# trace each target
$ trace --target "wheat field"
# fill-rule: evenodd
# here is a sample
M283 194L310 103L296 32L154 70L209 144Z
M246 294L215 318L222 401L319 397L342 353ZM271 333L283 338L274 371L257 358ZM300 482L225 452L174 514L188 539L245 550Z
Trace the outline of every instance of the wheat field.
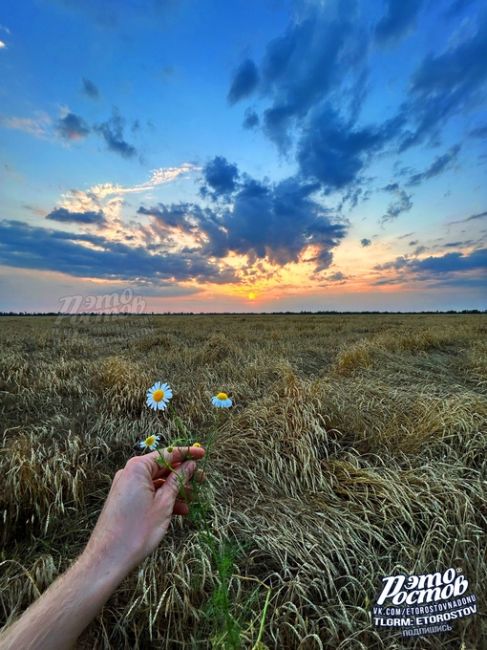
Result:
M145 391L156 379L170 382L177 413L203 445L211 432L215 438L207 468L206 489L211 496L210 525L216 540L233 548L225 589L234 619L238 621L242 648L295 650L391 648L482 650L487 637L486 578L487 316L482 314L420 315L375 315L269 315L77 317L4 317L0 320L1 488L0 625L13 621L81 552L97 519L115 471L134 453L134 443L148 432L158 432L168 442L178 434L173 415L157 416L144 405ZM219 617L206 606L221 579L192 520L177 518L159 548L123 583L79 640L79 648L227 648L228 644L218 630ZM478 615L455 622L452 633L409 639L374 628L369 612L383 576L398 573L426 573L461 566L478 601ZM236 405L217 420L209 397L221 389L230 392Z

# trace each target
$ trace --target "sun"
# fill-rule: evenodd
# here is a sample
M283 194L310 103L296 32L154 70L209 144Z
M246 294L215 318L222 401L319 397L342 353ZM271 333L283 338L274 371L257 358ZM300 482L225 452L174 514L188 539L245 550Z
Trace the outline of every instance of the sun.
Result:
M253 293L252 291L248 293L248 297L247 295L249 301L252 301L256 299L256 295L254 291Z

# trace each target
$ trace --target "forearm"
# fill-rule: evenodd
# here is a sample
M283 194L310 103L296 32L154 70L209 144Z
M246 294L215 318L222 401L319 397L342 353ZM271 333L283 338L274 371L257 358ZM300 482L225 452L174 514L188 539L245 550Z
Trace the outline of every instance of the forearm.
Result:
M86 550L64 574L59 577L24 613L21 618L0 634L0 650L62 650L72 647L76 640L83 630L95 617L125 576L125 571L114 563L101 556L95 557Z

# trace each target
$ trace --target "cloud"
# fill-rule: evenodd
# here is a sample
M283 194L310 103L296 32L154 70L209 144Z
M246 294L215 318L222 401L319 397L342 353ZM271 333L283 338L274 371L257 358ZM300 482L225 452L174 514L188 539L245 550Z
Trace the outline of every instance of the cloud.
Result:
M120 218L121 210L124 204L124 196L128 194L137 194L149 192L158 186L172 182L182 176L200 169L191 163L184 163L177 167L159 168L152 171L147 181L128 186L124 186L111 183L103 183L92 186L85 190L72 189L61 196L58 205L72 213L103 212L105 219L104 225L124 231L123 225Z
M237 253L251 254L258 258L267 258L270 262L281 265L291 262L297 262L306 248L311 247L315 250L314 256L308 260L315 262L315 270L320 271L328 267L332 260L332 251L346 234L346 227L340 223L333 223L330 219L327 210L310 197L318 188L317 184L303 183L296 179L289 178L274 185L270 185L248 178L242 185L235 197L232 211L225 220L229 249Z
M339 271L320 278L320 280L324 280L318 284L322 287L327 287L334 284L338 284L342 285L346 283L347 277L343 272Z
M344 122L332 108L326 105L312 114L297 149L297 158L301 172L304 177L318 180L324 188L335 189L343 188L354 181L370 158L371 154L382 148L395 134L399 125L395 119L386 121L379 127L372 126L355 129L351 123Z
M206 220L206 216L214 213L209 209L204 209L197 204L187 202L166 205L161 203L156 206L148 208L140 206L137 211L138 214L154 217L162 224L171 228L179 228L184 231L188 232L195 231L202 228Z
M246 129L253 129L259 125L259 117L257 113L253 110L247 108L245 115L243 123L243 127Z
M384 153L399 153L418 144L438 145L447 120L461 112L473 110L480 106L487 73L487 13L448 41L447 49L434 51L422 57L409 79L405 79L405 95L397 107L390 108L379 122L366 122L360 112L371 90L369 74L373 38L382 43L395 42L411 30L426 3L422 0L399 1L387 0L384 13L372 35L367 27L368 23L360 4L352 0L330 1L317 3L301 3L284 32L269 42L260 61L244 61L234 78L229 93L233 100L244 100L256 92L263 109L248 108L243 124L246 129L261 124L263 132L278 148L281 153L294 155L298 164L298 172L303 180L319 181L325 193L358 188L365 182L363 172L375 157ZM428 180L449 167L459 151L453 147L423 172L411 173L411 186ZM247 86L243 83L249 76L252 80Z
M414 260L409 265L412 270L417 271L429 271L437 273L458 272L467 271L475 269L487 269L487 249L480 249L467 254L458 252L447 253L442 256L433 257L429 257L422 260Z
M204 179L208 185L213 191L215 197L231 194L236 189L236 185L239 174L237 166L228 162L223 156L217 156L206 165L203 170Z
M344 105L348 102L357 107L357 97L362 95L354 91L364 86L363 57L366 46L365 34L357 24L357 14L354 0L342 0L319 4L308 3L298 19L291 21L284 34L270 41L259 66L248 60L243 62L234 78L228 97L235 101L249 96L256 88L262 97L269 100L270 104L264 111L263 119L264 131L282 150L290 146L290 129L298 124L304 128L303 120L310 110L333 93ZM255 116L250 121L255 124Z
M245 59L235 72L233 79L228 95L228 100L232 105L241 99L250 95L254 91L257 86L259 77L257 68L254 62L250 59Z
M151 171L149 179L145 182L129 186L124 186L111 183L104 183L92 186L87 192L93 196L95 196L99 199L114 195L122 195L132 193L138 193L148 191L157 186L172 182L182 175L188 174L200 170L199 167L191 163L182 163L181 165L174 167L158 168Z
M69 111L64 117L59 119L56 125L56 130L61 137L66 140L77 140L82 139L88 135L90 131L90 128L83 118Z
M321 271L331 264L333 250L346 234L346 225L332 221L328 210L311 197L319 188L319 184L303 183L298 178L289 178L277 183L262 182L244 175L232 195L232 203L230 207L203 208L195 204L185 203L167 205L161 204L150 208L140 207L137 213L151 216L166 228L176 228L183 232L191 234L199 243L195 250L208 257L222 258L231 253L245 255L251 264L260 259L279 266L299 261L306 251L308 261L314 263L316 271Z
M49 134L49 129L51 122L51 118L46 114L41 112L30 118L12 116L0 116L0 127L11 129L19 130L39 138L46 138Z
M451 167L452 163L456 160L462 145L458 144L449 149L446 153L436 158L434 162L423 172L412 175L406 183L407 186L413 186L420 185L425 180L435 177Z
M477 127L473 129L469 132L469 135L473 137L483 139L487 138L487 125L482 125L484 126Z
M46 219L62 222L101 225L105 223L105 216L102 210L97 211L73 212L61 207L62 208L56 208L46 215Z
M371 239L363 238L362 237L361 242L362 247L367 247L371 245L372 243Z
M460 241L448 242L444 243L444 247L458 248L458 247L462 246L466 247L467 246L471 246L475 243L474 242L473 240L468 240L464 241Z
M466 218L459 220L448 222L450 225L453 224L463 223L476 220L482 219L487 217L487 211L484 211L484 212L472 215Z
M0 41L0 50L2 49L6 49L6 47L7 47L5 42L1 40Z
M119 113L117 109L114 109L112 116L109 120L94 126L95 131L101 135L107 145L108 149L120 155L125 158L133 158L137 153L136 148L125 140L123 133L125 126L125 121Z
M385 44L397 41L409 31L415 24L418 15L423 5L423 0L409 0L405 1L389 0L385 0L386 12L378 23L375 29L375 37L377 42L381 44Z
M468 38L436 55L428 54L423 60L413 75L410 86L410 96L402 107L402 114L411 121L413 130L407 131L402 140L401 151L426 140L433 144L438 139L440 130L448 119L459 112L471 109L487 79L487 67L485 63L487 56L487 11L477 22L477 31Z
M411 209L413 205L410 194L407 194L406 190L401 189L397 183L393 183L384 187L383 190L391 192L396 195L396 200L388 206L387 212L381 217L380 222L382 224L395 219L402 213Z
M466 253L459 251L451 252L436 256L431 256L421 259L401 256L390 262L374 266L376 271L396 271L397 275L377 279L373 284L392 284L416 281L426 281L430 284L434 282L431 286L449 286L460 286L464 285L487 286L487 249L483 248Z
M82 78L82 92L92 99L99 99L99 90L95 84L90 80L86 78Z
M213 263L203 256L196 253L173 253L167 250L154 254L141 246L130 246L95 235L70 233L31 226L23 222L0 220L0 263L9 266L31 269L56 271L78 277L157 282L161 280L185 281L192 280L221 283L234 281L234 271L222 263Z
M446 10L445 15L449 18L456 17L456 15L460 13L476 0L453 0L449 8Z
M327 280L334 282L342 282L346 279L346 275L339 271L334 273L327 277Z

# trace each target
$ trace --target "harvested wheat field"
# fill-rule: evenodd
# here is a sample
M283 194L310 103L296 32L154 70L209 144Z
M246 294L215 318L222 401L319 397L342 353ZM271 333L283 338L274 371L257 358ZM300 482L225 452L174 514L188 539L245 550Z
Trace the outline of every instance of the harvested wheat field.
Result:
M267 648L286 649L440 648L468 650L486 648L486 580L487 316L480 314L450 315L290 315L155 316L90 318L5 317L0 320L2 453L0 592L2 625L16 618L82 550L97 519L114 474L134 452L134 443L148 432L160 432L166 445L178 435L179 417L202 444L214 435L200 499L208 499L206 507L193 506L201 517L177 518L157 551L125 580L80 640L79 648ZM478 613L454 622L452 632L415 639L374 627L370 612L384 575L432 573L460 567L477 599ZM145 406L146 389L158 379L169 382L174 390L174 414L155 414ZM217 390L227 390L235 401L232 410L216 413L209 400ZM222 557L218 559L201 536L199 522L204 517Z

